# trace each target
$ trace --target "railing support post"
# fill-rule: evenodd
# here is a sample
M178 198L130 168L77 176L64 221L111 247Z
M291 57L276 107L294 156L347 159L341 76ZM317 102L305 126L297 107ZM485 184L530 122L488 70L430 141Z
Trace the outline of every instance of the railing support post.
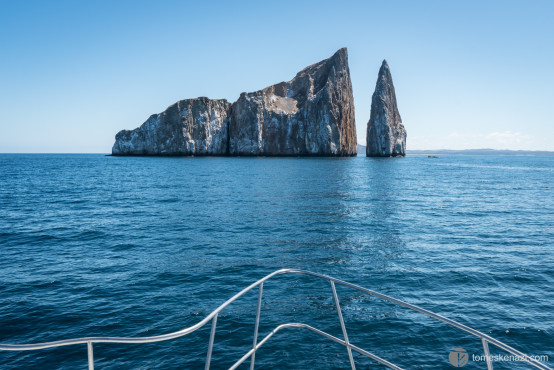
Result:
M91 341L87 342L88 363L88 369L90 370L94 370L94 360L93 349L93 345Z
M211 330L210 334L209 343L206 361L205 366L205 370L209 370L210 366L211 359L214 340L217 322L218 314L217 314L213 317L212 322Z
M259 324L261 312L261 306L263 290L263 281L259 286L259 290L257 306L256 317L253 342L253 347L252 347L254 351L252 354L251 359L250 370L254 370L257 341L258 335Z
M487 365L487 369L489 370L493 370L493 367L492 360L491 360L489 348L487 340L484 338L482 338L482 342Z
M351 349L350 344L347 333L342 314L339 301L336 290L334 282L332 280L330 281L331 285L334 299L341 326L348 353L349 358L352 370L356 369Z

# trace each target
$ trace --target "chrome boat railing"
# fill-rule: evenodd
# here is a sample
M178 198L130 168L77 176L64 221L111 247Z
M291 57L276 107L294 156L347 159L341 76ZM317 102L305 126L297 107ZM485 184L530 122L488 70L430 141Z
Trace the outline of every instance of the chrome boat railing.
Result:
M175 332L161 335L146 337L88 337L32 344L0 344L0 350L16 351L34 350L78 344L87 344L89 370L94 370L93 343L150 343L173 339L187 335L201 328L211 320L211 327L205 369L209 369L210 367L218 314L236 300L254 288L259 287L253 343L252 348L233 365L229 369L235 369L250 357L250 369L254 369L256 351L280 330L293 327L304 328L342 345L346 347L352 370L356 368L352 354L353 350L374 360L392 369L402 369L386 360L353 344L349 341L340 306L335 284L342 285L368 294L421 313L446 323L480 338L483 346L488 370L493 368L488 344L490 343L520 358L527 363L539 369L552 369L533 358L490 336L465 325L420 307L369 289L329 276L308 271L293 269L281 269L268 275L247 287L229 299L196 324ZM277 275L288 273L302 274L330 281L331 288L344 339L339 338L306 324L300 323L288 323L277 326L258 343L258 333L264 282Z

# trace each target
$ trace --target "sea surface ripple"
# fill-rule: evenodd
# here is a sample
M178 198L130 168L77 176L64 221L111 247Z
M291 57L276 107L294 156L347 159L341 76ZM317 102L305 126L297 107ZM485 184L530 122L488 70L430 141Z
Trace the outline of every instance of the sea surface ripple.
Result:
M236 292L269 273L285 267L304 269L329 275L408 301L473 327L533 355L548 355L554 367L554 157L530 156L479 156L447 155L436 158L414 155L402 159L338 158L128 158L93 155L2 155L0 159L0 343L32 343L87 336L147 336L168 333L195 324ZM479 356L483 351L479 339L422 315L338 285L338 292L351 342L403 367L428 369L449 368L448 352L457 346ZM329 283L300 275L282 275L265 283L261 315L260 338L282 322L303 322L342 338ZM199 331L175 340L151 344L97 344L93 347L97 369L204 368L210 324ZM280 331L256 354L256 368L349 368L346 348L299 328ZM219 315L212 362L214 369L227 368L252 346L257 291L252 291ZM86 368L86 345L25 352L0 352L0 369L65 369ZM354 353L359 369L375 365L373 361ZM520 367L516 363L495 363L495 369ZM465 369L483 368L484 363L470 361Z

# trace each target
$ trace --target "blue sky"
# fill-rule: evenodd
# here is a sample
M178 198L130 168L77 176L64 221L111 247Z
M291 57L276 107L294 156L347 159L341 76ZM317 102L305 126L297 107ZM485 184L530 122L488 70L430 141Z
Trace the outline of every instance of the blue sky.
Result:
M341 47L348 47L355 102L358 141L364 144L371 99L379 67L385 57L389 63L395 84L400 112L408 133L407 149L476 148L554 150L554 1L297 1L253 2L121 1L0 1L0 152L110 152L116 133L121 129L133 129L177 100L201 96L234 100L244 91L254 91L284 80L289 80L304 67L328 57Z

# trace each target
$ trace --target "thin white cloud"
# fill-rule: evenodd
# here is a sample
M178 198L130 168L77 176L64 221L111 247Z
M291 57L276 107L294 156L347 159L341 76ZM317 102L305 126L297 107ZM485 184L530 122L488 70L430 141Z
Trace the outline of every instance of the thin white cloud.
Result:
M524 150L537 150L536 143L533 136L520 132L508 131L501 131L485 133L461 133L456 131L443 136L439 135L425 136L420 135L412 137L408 137L408 146L417 149L480 149L482 148Z
M525 135L520 132L505 131L503 132L493 132L487 135L486 138L500 144L518 144L524 141L531 139L531 135Z

